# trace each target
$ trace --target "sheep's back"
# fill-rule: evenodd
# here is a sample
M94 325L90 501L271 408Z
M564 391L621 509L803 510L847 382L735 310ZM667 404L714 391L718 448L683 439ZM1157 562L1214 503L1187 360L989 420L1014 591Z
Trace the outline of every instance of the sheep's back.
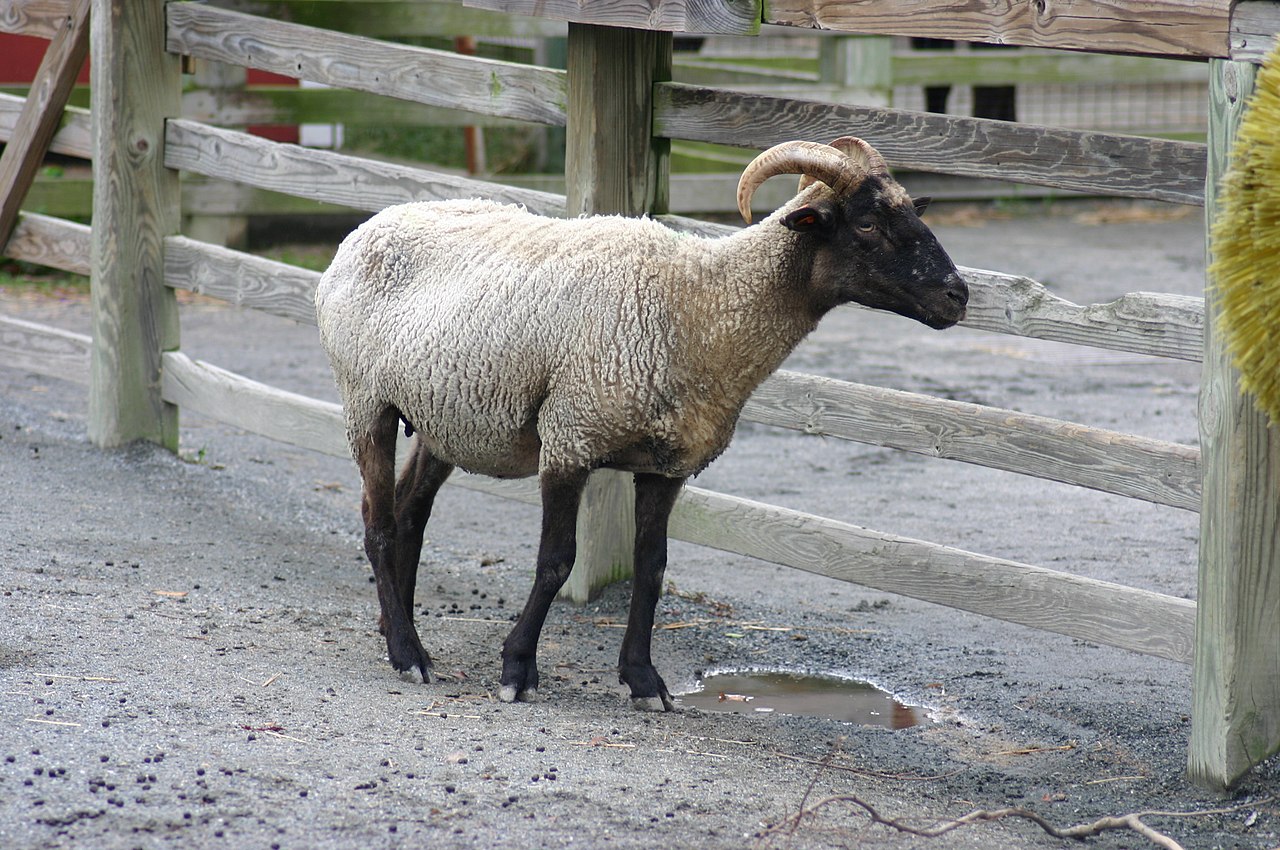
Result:
M388 404L394 404L440 455L462 467L499 476L534 473L541 442L536 423L550 399L550 416L559 420L555 450L574 463L609 449L607 444L626 440L646 407L652 408L653 376L663 374L672 331L657 290L670 283L652 270L670 264L677 236L656 223L612 218L554 220L484 201L407 204L378 214L344 241L316 293L321 334L344 396L349 426L359 432Z

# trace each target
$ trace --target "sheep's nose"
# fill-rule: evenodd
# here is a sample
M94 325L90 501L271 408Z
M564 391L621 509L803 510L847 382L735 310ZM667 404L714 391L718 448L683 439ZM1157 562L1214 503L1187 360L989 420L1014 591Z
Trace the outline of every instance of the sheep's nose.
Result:
M966 306L968 299L968 288L966 283L962 277L956 272L952 272L944 281L944 290L946 297L961 307Z

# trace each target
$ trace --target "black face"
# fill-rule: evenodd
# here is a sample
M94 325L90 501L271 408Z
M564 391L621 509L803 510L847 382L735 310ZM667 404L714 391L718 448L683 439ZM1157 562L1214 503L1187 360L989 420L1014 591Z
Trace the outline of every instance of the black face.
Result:
M953 263L919 215L927 201L912 202L897 183L869 176L858 189L840 201L824 199L788 214L782 221L788 228L811 237L814 255L811 282L815 310L820 314L842 303L853 301L869 307L889 310L937 329L949 327L964 318L969 291Z

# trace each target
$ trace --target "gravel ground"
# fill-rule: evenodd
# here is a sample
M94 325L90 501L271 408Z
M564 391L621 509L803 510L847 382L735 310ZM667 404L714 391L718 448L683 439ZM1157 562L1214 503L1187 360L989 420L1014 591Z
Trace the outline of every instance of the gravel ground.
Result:
M358 483L352 463L276 444L197 417L184 417L181 458L145 445L104 452L86 442L84 388L0 368L0 664L0 845L6 848L295 847L863 847L1033 848L1071 846L1024 820L971 825L937 838L912 837L873 823L851 801L834 802L793 828L785 820L803 806L833 796L853 797L920 828L980 808L1027 807L1059 827L1137 811L1225 812L1144 819L1188 848L1273 848L1280 844L1280 772L1274 760L1254 772L1230 800L1194 788L1184 778L1191 687L1188 667L1006 624L686 544L674 544L653 650L672 689L690 690L704 670L763 668L835 673L872 682L929 714L931 723L897 731L802 715L632 712L613 671L629 588L615 585L589 606L556 605L541 643L542 702L520 706L495 702L499 646L529 587L538 518L535 509L450 487L440 497L419 583L420 628L445 682L404 684L386 666L369 571L359 546ZM1198 518L1191 513L970 466L745 424L729 452L697 484L866 526L1177 595L1194 597ZM956 329L938 334L898 318L847 309L832 316L795 354L788 368L1033 412L1193 444L1198 366ZM1199 293L1203 271L1199 214L1168 218L1147 208L1062 204L975 215L947 211L935 228L958 263L1027 274L1077 303L1107 301L1129 290ZM183 312L183 348L191 355L295 391L335 398L313 329L190 298ZM89 320L82 294L0 292L0 312L82 331ZM1089 839L1088 847L1156 846L1131 830Z

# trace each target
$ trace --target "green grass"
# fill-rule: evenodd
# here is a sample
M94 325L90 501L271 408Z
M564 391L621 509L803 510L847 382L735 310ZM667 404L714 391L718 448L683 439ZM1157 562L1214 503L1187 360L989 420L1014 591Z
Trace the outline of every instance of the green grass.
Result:
M61 297L69 294L84 295L89 292L89 281L88 277L52 269L23 261L8 259L0 259L0 290L21 292L49 297Z

